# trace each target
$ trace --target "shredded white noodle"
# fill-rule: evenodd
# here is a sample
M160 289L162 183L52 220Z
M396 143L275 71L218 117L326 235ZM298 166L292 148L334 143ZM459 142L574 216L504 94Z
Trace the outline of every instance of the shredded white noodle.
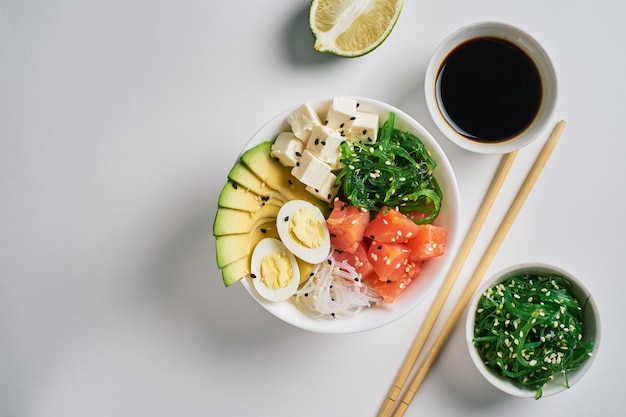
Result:
M359 275L353 267L345 261L337 262L332 255L334 251L332 250L325 261L317 265L312 272L311 276L301 289L295 293L295 303L298 308L316 318L341 318L350 317L358 313L365 307L369 307L382 299L376 292L361 282Z

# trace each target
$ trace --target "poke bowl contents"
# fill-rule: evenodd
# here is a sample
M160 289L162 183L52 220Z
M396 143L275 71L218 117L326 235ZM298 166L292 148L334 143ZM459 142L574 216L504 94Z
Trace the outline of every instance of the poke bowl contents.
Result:
M513 395L540 398L545 395L551 395L568 388L581 378L591 364L593 356L599 345L599 318L594 301L586 289L572 276L564 271L547 265L536 264L512 268L492 279L477 293L471 305L466 326L470 354L481 373L497 387Z
M216 241L216 257L225 287L241 282L254 298L273 314L298 327L321 332L352 332L375 328L395 320L417 307L443 279L451 262L451 253L456 248L459 211L459 195L453 171L439 146L423 127L399 109L375 100L356 97L337 96L304 103L282 113L259 130L248 144L228 174L228 180L220 193L213 231Z

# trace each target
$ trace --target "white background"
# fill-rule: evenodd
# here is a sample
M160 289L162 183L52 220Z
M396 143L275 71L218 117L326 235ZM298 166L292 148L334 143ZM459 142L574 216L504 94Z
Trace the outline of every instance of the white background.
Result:
M240 285L224 289L216 264L211 229L219 191L240 149L263 123L285 109L313 98L344 94L373 97L405 110L428 128L446 151L458 177L463 207L463 227L467 229L501 157L472 154L453 146L436 129L425 108L423 79L428 59L439 42L458 27L487 19L515 24L536 37L553 58L561 88L555 118L566 118L569 125L487 274L519 262L540 261L555 264L578 275L594 294L602 312L603 339L592 370L568 392L536 401L511 398L488 385L471 365L459 325L406 414L412 416L623 415L624 353L624 236L626 230L624 109L626 55L624 51L626 3L612 0L473 0L408 1L392 34L379 49L364 57L350 60L314 53L307 20L308 0L209 1L189 0L74 1L0 0L0 415L37 417L164 416L375 416L431 302L389 326L361 334L320 336L278 321L254 302ZM459 288L468 277L547 136L546 131L539 140L522 151L458 283Z

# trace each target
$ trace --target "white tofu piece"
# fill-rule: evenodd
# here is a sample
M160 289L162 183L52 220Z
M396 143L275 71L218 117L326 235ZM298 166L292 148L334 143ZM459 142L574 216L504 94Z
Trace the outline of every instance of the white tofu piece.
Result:
M306 148L308 150L316 157L322 161L327 163L333 170L340 166L341 150L339 145L347 139L339 134L341 133L326 126L318 126L313 129L309 138Z
M321 189L328 174L331 173L331 169L329 165L316 157L309 151L306 148L295 167L291 170L291 174L307 186L309 186L315 189Z
M282 165L291 167L295 166L301 155L305 147L304 143L300 140L291 132L280 132L271 148L271 156L278 159Z
M349 131L356 117L357 109L357 101L351 98L338 96L340 97L334 97L331 105L327 113L325 125L340 132L345 136Z
M315 110L309 105L305 103L292 112L287 118L287 121L291 128L294 135L305 143L311 131L314 127L322 124L319 116Z
M349 139L352 141L359 141L368 144L372 144L376 142L379 128L379 118L378 114L366 112L362 112L358 111L355 119L350 130Z
M331 172L326 177L322 183L321 188L316 188L308 186L306 188L307 191L318 198L324 201L330 202L334 199L338 192L339 188L339 184L335 185L336 175Z

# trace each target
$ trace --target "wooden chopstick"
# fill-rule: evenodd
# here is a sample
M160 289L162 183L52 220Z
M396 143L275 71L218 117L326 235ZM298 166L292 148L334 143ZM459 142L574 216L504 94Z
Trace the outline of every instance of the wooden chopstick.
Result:
M480 262L449 317L417 372L392 417L399 417L403 416L445 343L478 287L483 277L501 245L505 237L548 160L565 126L566 121L562 120L557 124L537 158L492 240Z
M504 182L517 155L518 150L504 155L490 186L464 240L438 293L436 298L425 319L423 324L414 341L386 398L379 412L378 417L388 417L391 413L396 401L399 396L424 345L444 305L467 258L471 249Z

